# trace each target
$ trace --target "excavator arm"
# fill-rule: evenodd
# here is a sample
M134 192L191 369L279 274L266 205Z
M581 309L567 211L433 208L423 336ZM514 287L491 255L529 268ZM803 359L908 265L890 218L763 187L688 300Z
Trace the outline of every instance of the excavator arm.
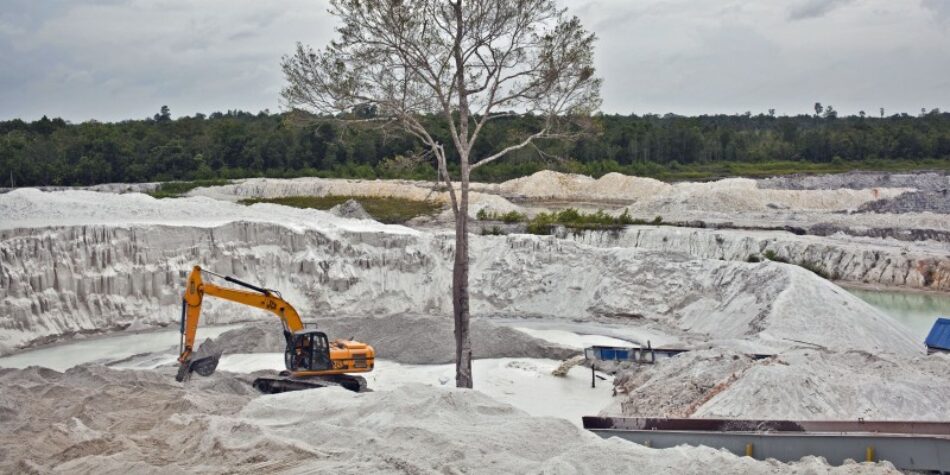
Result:
M188 282L183 298L182 340L179 362L183 364L187 363L191 355L199 323L203 297L207 295L268 311L276 315L283 323L285 330L293 333L303 330L304 326L298 313L292 305L281 298L279 292L259 287L228 276L220 276L227 281L252 290L252 291L222 287L209 282L204 282L202 277L203 271L199 266L195 266L189 275Z
M178 360L181 365L176 379L183 382L193 370L207 376L216 368L219 355L208 356L199 360L191 361L203 300L206 295L269 311L279 318L287 332L294 333L302 330L304 326L298 312L291 304L282 299L279 292L250 284L228 276L218 276L225 280L251 290L246 290L223 287L204 281L203 276L204 271L198 266L194 266L188 278L187 286L183 295L180 352Z

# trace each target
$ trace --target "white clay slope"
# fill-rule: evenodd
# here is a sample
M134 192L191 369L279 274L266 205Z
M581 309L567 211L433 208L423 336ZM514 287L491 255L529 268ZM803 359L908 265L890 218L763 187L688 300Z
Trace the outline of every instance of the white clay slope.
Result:
M65 227L7 230L0 245L3 266L0 275L0 351L9 351L32 340L76 332L119 328L132 323L163 324L177 321L182 280L194 263L280 290L307 315L389 315L403 313L449 315L453 237L334 217L322 212L261 205L249 207L209 202L202 198L155 200L135 194L119 195L78 192L43 193L32 191L0 195L0 209L10 226L73 224ZM715 340L750 340L764 352L803 344L911 354L921 353L922 347L907 331L868 305L800 267L767 262L755 264L700 259L628 249L590 247L545 236L472 237L472 309L476 315L536 316L560 319L600 319L618 321L642 319ZM219 302L209 302L206 322L217 323L256 318L252 310ZM27 219L9 209L46 210L56 208L61 218L41 224L34 213ZM181 224L176 226L121 224L127 222L158 222L164 218ZM199 210L219 205L213 219L201 220ZM195 222L182 223L183 215Z
M0 195L0 230L27 228L74 226L97 224L105 225L154 224L205 227L216 226L238 220L244 221L280 224L296 230L318 229L325 233L337 231L348 232L384 232L392 234L416 234L413 230L399 226L384 225L374 221L345 219L320 210L305 210L270 204L259 204L247 206L201 197L182 199L157 199L141 193L116 194L77 190L46 192L30 188L22 188Z
M826 237L812 236L797 236L783 231L758 231L724 230L662 226L636 226L617 232L598 232L564 233L563 238L575 240L584 244L605 247L632 247L646 250L689 255L698 258L746 261L750 259L764 260L770 251L776 257L793 263L809 265L836 281L937 290L950 290L950 258L946 252L947 244L940 242L912 242L889 239L859 238L838 234Z
M776 357L756 360L728 349L716 348L686 353L655 365L641 366L617 379L617 388L621 396L603 413L645 417L676 417L811 420L921 420L944 421L950 413L950 382L946 370L950 357L939 354L900 359L891 355L817 348L789 350Z

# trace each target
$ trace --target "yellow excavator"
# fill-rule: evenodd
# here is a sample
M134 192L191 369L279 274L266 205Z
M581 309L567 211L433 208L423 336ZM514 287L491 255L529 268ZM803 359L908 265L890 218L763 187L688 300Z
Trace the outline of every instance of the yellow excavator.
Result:
M183 295L180 331L181 332L178 381L183 382L189 380L192 371L206 377L215 372L220 358L220 353L193 358L193 350L204 296L211 296L265 310L275 314L282 322L286 341L285 358L286 371L282 371L279 378L257 378L252 385L262 392L269 394L331 386L338 386L357 392L367 389L365 379L348 373L365 373L373 370L375 355L373 347L365 343L338 339L329 342L326 334L315 329L306 329L296 309L282 298L280 292L244 282L235 278L204 270L195 265L188 278L187 287ZM206 281L201 277L205 274L215 276L249 290L224 287Z

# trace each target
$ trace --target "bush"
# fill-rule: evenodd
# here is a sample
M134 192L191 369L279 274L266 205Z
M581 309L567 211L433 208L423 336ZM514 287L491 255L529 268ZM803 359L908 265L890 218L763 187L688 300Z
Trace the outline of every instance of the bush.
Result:
M428 201L420 201L391 197L374 197L337 195L320 197L314 196L297 196L268 199L250 199L239 201L243 204L271 203L300 208L309 208L325 210L352 199L358 201L373 218L383 223L394 224L403 223L413 218L424 215L432 215L442 210L442 205L436 202Z
M767 250L763 253L765 258L771 261L779 262L784 263L788 263L788 260L784 258L779 256L772 250Z
M486 236L486 235L499 236L507 234L498 226L493 226L490 228L481 228L481 235Z
M526 221L528 217L524 214L516 211L511 211L502 214L492 211L488 211L483 208L476 213L476 219L480 221L500 221L509 224Z
M751 254L747 257L746 261L750 263L757 263L761 262L761 258L755 254Z
M200 187L219 186L230 184L230 180L218 179L211 180L179 181L160 183L156 189L148 193L150 196L157 198L168 198L179 197L185 194L192 189Z
M525 221L528 217L524 214L520 213L516 211L510 211L501 216L501 220L506 223L510 224L512 223Z
M812 272L817 275L827 280L831 278L827 272L818 264L811 261L804 261L797 263L797 265Z
M568 208L557 212L547 213L540 213L528 222L527 231L533 234L549 234L555 225L560 225L573 230L617 230L629 224L641 224L645 222L632 219L626 211L618 217L612 216L602 210L593 213L585 214L573 208Z

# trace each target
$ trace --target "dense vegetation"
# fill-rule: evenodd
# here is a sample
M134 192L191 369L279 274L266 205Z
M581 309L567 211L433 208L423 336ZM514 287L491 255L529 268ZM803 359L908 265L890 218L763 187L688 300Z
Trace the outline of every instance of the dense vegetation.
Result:
M364 210L377 221L389 224L400 224L419 216L435 214L442 210L443 206L437 202L429 201L419 201L395 197L374 197L333 195L331 196L299 196L264 199L250 199L242 200L241 204L272 203L300 208L310 208L326 210L352 199L360 203Z
M153 191L148 193L155 198L166 198L179 197L184 195L188 192L195 188L201 187L220 186L230 183L230 180L218 179L203 179L205 180L183 181L172 181L159 184Z
M32 122L17 120L0 122L0 181L5 185L85 185L97 183L239 178L253 176L285 177L302 176L433 179L433 165L415 157L419 146L405 135L375 128L343 128L337 122L291 120L287 114L249 113L237 111L172 119L167 107L150 119L111 123L86 122L78 124L47 118ZM886 117L842 116L826 112L820 116L724 115L691 117L602 115L594 118L596 134L573 142L544 143L477 170L476 179L495 182L547 168L599 176L610 171L669 179L742 175L751 176L803 172L828 172L855 169L901 170L925 168L950 169L950 114L933 111L916 117L905 114ZM486 128L474 156L484 156L498 149L510 137L535 129L537 120L529 118L499 119Z
M558 225L576 231L585 230L600 230L621 229L626 226L647 224L658 225L663 224L662 216L658 216L650 221L631 217L627 209L618 216L611 215L602 210L590 213L585 213L573 208L569 208L558 211L548 212L542 212L529 219L525 214L514 211L503 213L494 212L483 209L476 214L476 218L481 221L499 221L509 224L525 222L527 233L545 235L551 233Z

